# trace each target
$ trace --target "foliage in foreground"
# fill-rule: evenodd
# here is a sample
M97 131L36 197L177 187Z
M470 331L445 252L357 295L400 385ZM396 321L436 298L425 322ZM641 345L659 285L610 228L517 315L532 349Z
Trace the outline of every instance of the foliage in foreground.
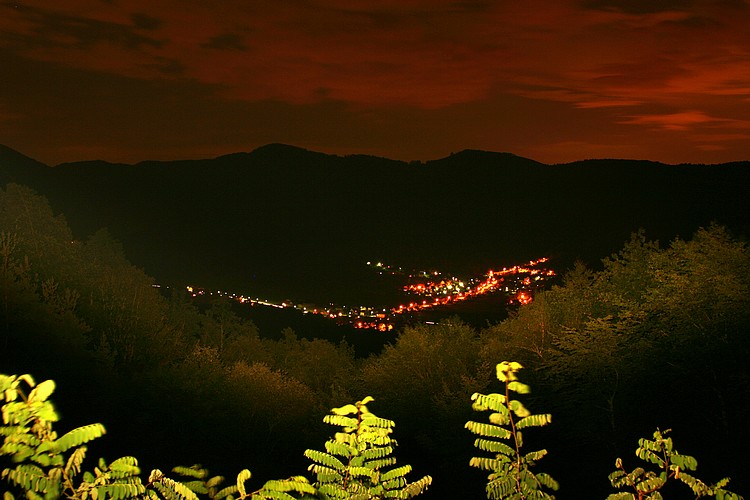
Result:
M140 478L141 471L135 457L122 457L108 464L102 458L92 472L82 470L87 448L85 444L105 434L102 424L85 425L60 436L52 429L59 416L49 399L55 388L55 382L48 380L37 385L30 375L0 375L0 393L3 399L0 456L8 457L13 465L2 470L0 478L8 482L13 490L4 492L3 500L14 500L14 491L29 499L118 499L133 498L197 500L201 496L211 499L350 499L365 500L391 498L405 499L420 495L433 483L429 475L409 484L405 476L412 470L410 465L394 467L396 461L392 454L397 443L390 435L396 423L373 415L366 405L374 400L369 396L356 403L332 409L323 421L342 429L325 443L325 451L307 450L304 455L314 463L308 468L317 476L314 484L302 476L268 481L258 490L249 493L245 484L252 476L246 468L238 474L235 484L223 486L224 476L212 476L202 466L176 467L171 471L184 479L175 481L154 468L145 484ZM511 393L526 394L531 388L518 380L517 373L522 367L518 362L502 362L496 366L497 379L504 384L505 394L473 394L473 407L477 411L491 411L488 423L468 421L465 427L478 436L474 444L480 450L492 453L494 457L473 457L469 465L490 472L486 489L488 499L554 499L544 488L557 491L559 484L546 473L535 473L530 469L548 453L544 449L521 454L523 429L544 426L551 422L550 414L532 415L520 401L511 399ZM730 481L727 477L710 486L688 473L698 468L695 458L677 452L668 433L657 430L651 439L641 439L635 455L657 467L658 473L639 467L628 473L619 457L616 471L608 476L613 487L628 490L609 495L608 500L661 500L661 489L669 482L679 481L688 486L696 497L714 497L720 500L742 500L741 496L724 489Z
M87 450L85 444L105 434L105 428L99 423L76 428L59 437L52 427L59 417L49 398L55 388L54 381L48 380L37 385L30 375L12 376L0 375L0 390L4 403L2 409L3 425L0 430L3 439L0 456L8 456L14 465L3 470L0 476L29 499L50 499L61 498L90 499L109 498L118 499L138 497L174 499L198 499L196 493L204 494L213 499L251 498L257 500L271 498L295 498L289 493L314 494L316 490L303 478L292 478L282 481L269 481L258 491L249 493L244 483L252 476L247 469L239 473L235 485L219 490L215 489L224 479L220 477L207 478L207 472L197 467L192 468L178 467L173 472L190 476L192 480L184 483L173 480L157 469L152 470L145 485L141 479L137 460L133 457L122 457L108 464L101 458L93 472L83 471L82 466ZM4 500L15 498L11 491L5 491ZM30 389L27 394L21 383Z
M320 493L331 499L410 498L421 494L432 482L432 477L426 476L415 482L408 483L405 477L412 469L410 465L385 469L396 464L396 459L391 456L397 443L390 435L395 422L378 417L369 411L367 404L374 400L368 396L364 400L339 408L335 408L323 419L326 423L339 427L344 432L336 432L334 437L325 443L326 452L307 450L304 455L314 462L309 468L317 477L317 483Z
M476 393L472 396L473 409L477 411L491 411L488 423L470 421L466 423L466 429L479 436L473 445L480 450L492 453L493 457L475 457L470 460L470 465L490 472L486 489L488 498L494 499L555 498L542 489L558 490L559 485L552 477L545 473L534 473L531 468L548 453L545 449L522 453L523 441L522 429L544 426L551 422L551 415L547 414L532 415L519 400L511 399L511 393L526 394L530 392L529 386L520 382L517 377L517 372L523 367L518 362L502 362L496 366L497 379L504 385L504 394L494 393L487 395Z
M209 471L201 466L175 467L172 472L184 478L180 481L167 477L158 469L152 470L145 485L141 478L137 460L133 457L122 457L108 464L101 458L93 473L81 469L87 450L85 444L105 434L105 427L100 424L81 426L59 437L52 426L60 418L49 398L55 389L55 382L48 380L37 385L30 375L0 375L0 393L3 399L0 456L8 456L14 465L3 470L0 476L27 498L36 499L74 498L87 499L140 497L174 499L197 499L199 495L212 499L290 499L301 498L352 499L411 498L424 492L433 480L429 475L409 484L405 477L411 470L410 465L388 468L397 462L392 454L397 442L390 437L395 422L377 417L365 406L374 399L368 397L356 404L334 409L323 421L343 429L325 444L326 452L307 450L304 454L314 462L310 468L317 476L317 483L313 485L304 476L296 476L283 480L269 480L256 492L248 492L245 483L252 477L248 469L240 471L234 485L222 486L226 478L219 476L210 477ZM4 500L15 498L12 492L5 492Z
M696 497L713 496L719 499L734 500L742 497L723 489L729 482L729 478L725 478L712 485L708 485L687 472L697 470L697 461L694 457L678 453L673 444L672 437L666 437L670 430L662 431L657 429L654 433L652 440L641 438L636 453L639 458L654 465L658 468L658 473L639 467L628 473L619 457L616 461L616 469L609 477L612 486L619 489L630 489L634 492L621 492L609 495L608 500L632 500L639 499L659 500L663 498L659 491L671 480L679 481L688 486Z

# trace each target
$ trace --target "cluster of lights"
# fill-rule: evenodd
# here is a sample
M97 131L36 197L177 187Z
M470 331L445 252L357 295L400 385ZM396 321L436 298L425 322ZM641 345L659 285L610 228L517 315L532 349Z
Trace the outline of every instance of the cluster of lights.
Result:
M524 306L533 300L531 289L547 278L555 275L555 271L540 266L548 262L549 258L542 258L537 260L533 260L524 265L519 265L497 271L490 270L482 280L469 280L465 282L456 278L434 282L419 283L407 285L404 289L408 293L435 298L430 300L424 300L401 305L391 310L391 314L402 314L406 312L414 312L430 308L449 305L456 302L498 291L514 294L512 301Z
M453 304L472 298L500 291L510 295L509 302L525 305L533 301L532 292L544 283L545 278L555 276L554 270L543 267L549 258L542 258L525 264L496 271L490 270L483 278L463 280L455 277L437 280L443 274L437 271L414 271L407 273L400 267L387 266L381 262L366 264L382 274L405 275L411 280L428 278L433 281L415 282L404 287L404 292L425 298L387 309L364 306L348 307L330 304L326 307L313 307L285 301L280 303L264 299L247 297L226 292L206 292L200 288L188 286L187 291L194 297L208 295L226 297L244 304L280 308L293 308L304 314L315 314L343 323L347 323L359 329L370 329L385 332L394 329L393 320L395 316Z

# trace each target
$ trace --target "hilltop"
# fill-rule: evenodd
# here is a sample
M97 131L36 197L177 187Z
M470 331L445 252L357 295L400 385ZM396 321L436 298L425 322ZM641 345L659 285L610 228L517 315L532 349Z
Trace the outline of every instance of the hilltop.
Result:
M25 183L49 199L55 211L64 213L77 238L84 239L103 226L123 244L128 258L159 281L180 285L187 283L296 300L378 300L376 288L363 264L372 259L412 267L437 267L449 272L480 273L498 265L511 265L544 256L553 258L558 269L570 266L577 258L595 266L600 258L617 250L633 231L643 228L650 239L688 238L698 228L715 221L740 234L748 235L750 207L750 162L715 165L668 165L647 161L604 159L549 165L508 153L468 150L427 162L405 162L364 155L334 156L278 143L256 149L204 160L146 161L131 165L86 160L49 167L7 147L0 148L0 182Z

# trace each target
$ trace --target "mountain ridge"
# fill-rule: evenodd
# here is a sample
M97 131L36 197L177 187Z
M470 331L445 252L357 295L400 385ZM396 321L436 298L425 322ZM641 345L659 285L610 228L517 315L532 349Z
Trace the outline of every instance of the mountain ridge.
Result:
M743 235L750 234L750 162L721 165L671 165L639 160L584 160L567 164L546 165L517 155L468 149L437 160L409 162L365 155L330 155L283 144L271 144L246 153L234 153L209 159L140 162L132 165L93 161L64 163L51 168L6 147L0 148L0 184L24 183L47 197L55 211L64 213L77 239L83 239L104 226L122 243L129 259L160 281L177 284L192 284L293 299L347 298L356 294L366 300L378 286L363 268L368 259L417 268L437 267L447 272L476 273L545 256L558 259L558 266L566 267L579 258L591 264L619 249L633 231L643 228L649 238L664 242L689 237L697 228L716 221Z
M432 164L458 158L469 158L476 159L480 157L500 159L513 159L535 165L554 167L605 162L609 163L638 164L646 163L662 167L697 167L750 166L750 160L740 160L728 162L708 164L694 163L666 163L654 160L623 158L589 158L560 163L545 163L509 152L467 148L436 159L407 161L394 159L383 156L364 154L348 154L342 155L321 152L290 144L280 143L271 143L263 145L249 151L239 151L202 159L177 158L169 160L154 160L146 159L133 163L113 162L101 159L88 159L63 162L53 165L43 163L7 145L0 143L0 162L12 157L18 158L27 163L50 168L66 167L71 165L86 164L99 164L113 166L136 166L144 164L166 164L178 162L203 162L208 161L251 157L259 155L267 156L271 154L288 153L294 152L298 155L312 155L320 157L345 159L350 158L369 158L402 164Z

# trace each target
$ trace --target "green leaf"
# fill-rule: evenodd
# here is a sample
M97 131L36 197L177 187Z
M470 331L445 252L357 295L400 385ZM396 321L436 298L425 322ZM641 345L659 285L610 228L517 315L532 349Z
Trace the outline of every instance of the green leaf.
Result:
M541 414L537 415L530 415L523 418L516 423L516 428L520 430L529 427L542 427L552 422L551 414Z
M70 456L66 464L64 471L66 475L73 477L81 472L81 466L86 454L87 450L87 446L81 446L75 450Z
M55 390L55 382L52 380L47 380L35 386L30 393L28 397L28 402L29 404L46 401L49 397Z
M189 467L183 466L175 466L171 471L182 476L191 477L202 480L208 477L209 471L205 469L199 464L195 464Z
M473 402L472 408L477 411L492 410L496 412L507 413L507 409L505 406L506 399L504 395L493 393L485 395L478 393L474 393L471 398Z
M350 417L339 415L326 415L323 420L324 422L329 424L346 428L350 428L355 429L358 427L359 423L358 419Z
M79 446L84 443L100 437L106 433L106 430L103 425L97 423L79 427L70 431L55 441L56 451L63 452L73 447Z
M510 381L507 386L510 391L516 392L520 394L527 394L531 392L530 387L527 385L517 381Z
M318 463L335 470L340 471L345 469L345 465L339 460L335 457L331 455L319 451L313 450L307 450L304 452L304 456Z
M478 422L470 421L465 424L465 427L471 432L486 437L493 437L501 439L507 439L512 435L511 431L499 426Z
M498 441L491 440L479 438L475 440L474 445L478 449L492 453L499 453L510 457L515 455L515 450L506 444Z
M502 463L508 461L507 457L503 460L499 459L495 459L484 457L472 457L470 460L469 465L486 471L494 471L500 468Z
M693 471L697 469L697 461L694 457L687 455L680 455L675 453L671 455L670 460L673 464L677 466L683 470L689 470Z
M521 402L516 400L512 400L509 404L509 408L513 411L515 415L521 418L526 417L530 415L530 411L525 408Z
M381 481L388 481L393 479L397 477L402 477L409 473L413 468L409 465L406 465L393 469L381 475Z
M239 472L236 479L236 483L237 489L241 496L243 497L247 496L245 486L245 482L251 478L251 473L248 469L244 469Z
M354 414L355 415L359 412L358 407L352 404L348 404L339 408L335 408L331 409L331 413L341 416L350 415Z

